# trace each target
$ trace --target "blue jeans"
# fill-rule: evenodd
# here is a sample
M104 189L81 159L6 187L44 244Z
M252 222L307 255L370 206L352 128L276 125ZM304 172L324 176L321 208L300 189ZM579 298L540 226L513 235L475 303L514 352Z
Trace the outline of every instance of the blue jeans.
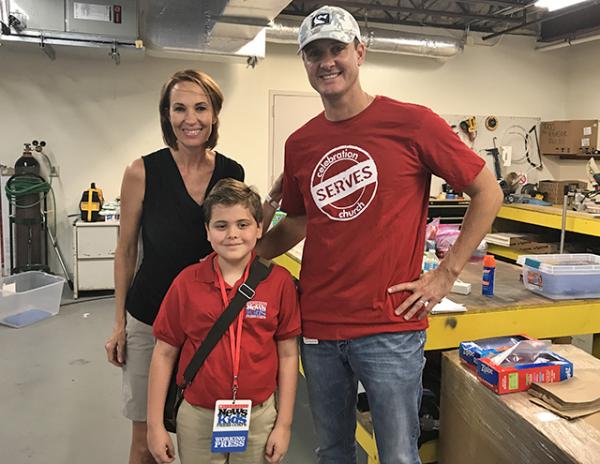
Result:
M310 404L319 444L317 452L319 464L347 464L356 463L356 445L355 441L357 386L359 379L367 392L379 456L380 464L414 464L420 462L417 443L420 432L419 418L418 414L422 392L422 373L425 362L424 353L425 331L388 333L341 341L320 341L316 344L301 344L302 362L307 381Z

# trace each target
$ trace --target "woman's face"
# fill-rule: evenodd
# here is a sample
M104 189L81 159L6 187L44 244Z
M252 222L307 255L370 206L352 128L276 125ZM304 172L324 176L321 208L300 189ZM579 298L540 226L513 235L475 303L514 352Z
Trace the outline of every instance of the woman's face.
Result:
M211 134L212 126L216 119L213 110L210 99L199 85L192 82L184 81L176 84L171 90L170 97L169 119L174 133L177 139L178 143L188 148L195 148L204 147Z

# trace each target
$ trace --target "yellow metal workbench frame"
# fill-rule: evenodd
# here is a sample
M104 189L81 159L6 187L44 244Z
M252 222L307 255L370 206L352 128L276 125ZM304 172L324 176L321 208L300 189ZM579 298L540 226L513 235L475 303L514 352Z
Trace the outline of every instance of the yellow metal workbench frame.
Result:
M503 205L498 214L498 218L510 220L560 230L562 226L562 212L561 208L545 206L529 205L524 204L520 205ZM586 213L571 211L567 211L566 231L600 237L600 218L596 218Z
M580 300L548 301L548 303L528 305L516 305L491 311L470 309L468 313L431 315L429 319L430 325L428 331L426 350L452 349L457 347L461 341L518 333L525 333L538 338L558 337L594 333L593 355L600 358L600 299L594 300ZM355 438L369 457L368 464L378 464L378 459L374 436L358 422ZM273 261L288 269L294 277L299 278L301 264L293 257L286 253ZM437 441L424 443L420 450L422 463L434 463L437 459Z

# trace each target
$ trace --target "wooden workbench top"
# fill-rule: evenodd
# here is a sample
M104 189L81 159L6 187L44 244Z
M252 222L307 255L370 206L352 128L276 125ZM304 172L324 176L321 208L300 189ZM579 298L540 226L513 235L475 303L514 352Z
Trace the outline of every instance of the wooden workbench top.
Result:
M460 275L460 279L472 285L470 295L461 295L452 293L447 297L458 303L465 305L470 312L485 311L492 309L523 307L545 304L551 304L553 300L538 295L526 289L520 278L521 266L497 261L496 266L494 292L494 296L488 297L481 294L483 266L482 262L474 263L468 263Z
M496 395L479 382L475 375L461 364L457 351L444 353L443 369L440 440L438 461L450 464L458 463L463 464L479 462L539 464L560 463L598 464L600 457L600 431L583 418L568 421L531 402L529 393L525 392L502 395ZM600 369L600 360L571 345L554 345L552 350L573 362L575 376L579 369Z

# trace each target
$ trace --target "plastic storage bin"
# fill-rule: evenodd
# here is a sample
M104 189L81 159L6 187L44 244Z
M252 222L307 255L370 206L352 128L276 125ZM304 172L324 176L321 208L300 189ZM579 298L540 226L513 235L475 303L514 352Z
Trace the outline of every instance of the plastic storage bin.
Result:
M517 263L523 265L523 282L525 287L531 291L552 299L571 299L600 298L600 256L592 254L549 254L547 255L523 255L518 258Z
M62 292L65 280L63 277L51 275L40 271L30 271L13 275L2 279L0 303L0 324L17 328L25 326L57 314L59 310Z

